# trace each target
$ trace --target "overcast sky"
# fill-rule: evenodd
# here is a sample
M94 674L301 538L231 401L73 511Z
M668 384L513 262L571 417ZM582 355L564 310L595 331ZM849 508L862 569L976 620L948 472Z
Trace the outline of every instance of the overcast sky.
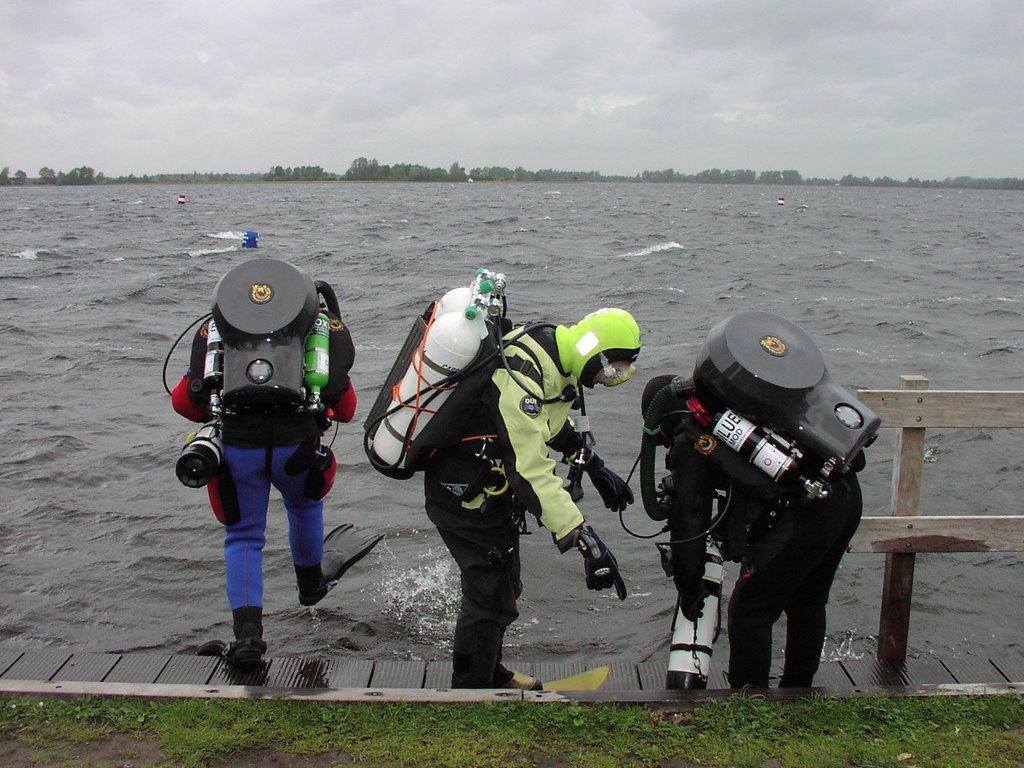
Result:
M109 176L169 172L263 172L273 166L317 165L343 173L357 157L447 168L457 160L465 169L490 165L628 174L668 168L689 174L705 169L799 170L805 177L878 176L933 178L1024 176L1024 6L1020 0L687 0L276 0L0 0L0 165L35 176L42 165L61 172L85 165Z

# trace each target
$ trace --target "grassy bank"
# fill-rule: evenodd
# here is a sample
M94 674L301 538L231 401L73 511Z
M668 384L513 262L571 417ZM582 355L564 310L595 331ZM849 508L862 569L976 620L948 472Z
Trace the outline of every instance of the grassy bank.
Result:
M786 703L739 695L669 712L636 706L510 703L439 705L409 704L340 704L278 701L186 700L143 701L120 698L0 697L0 764L35 766L91 765L178 766L303 765L324 766L352 763L411 766L664 766L883 767L1024 766L1024 700L1021 696L833 699L820 697Z

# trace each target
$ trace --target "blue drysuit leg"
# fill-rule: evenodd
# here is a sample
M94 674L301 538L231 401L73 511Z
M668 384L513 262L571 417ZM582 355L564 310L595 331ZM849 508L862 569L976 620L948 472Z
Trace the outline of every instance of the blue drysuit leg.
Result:
M289 522L289 539L292 556L295 565L302 567L318 565L322 561L323 553L324 524L323 517L323 501L308 498L305 494L305 486L309 472L308 468L297 475L289 475L284 468L285 463L301 446L288 446L274 450L272 482L282 495Z
M246 606L263 607L263 579L262 574L263 552L266 540L265 534L270 485L270 477L267 471L267 450L262 448L242 448L224 445L224 459L228 464L236 487L240 514L239 522L226 527L224 545L227 593L232 610Z
M272 448L242 448L226 445L224 451L237 490L240 513L240 521L225 528L225 557L228 599L232 609L248 606L263 607L263 551L266 541L266 526L271 484L281 492L289 520L289 539L293 561L300 566L319 565L323 554L323 501L305 498L304 491L308 470L289 476L284 467L285 463L299 447L295 445Z

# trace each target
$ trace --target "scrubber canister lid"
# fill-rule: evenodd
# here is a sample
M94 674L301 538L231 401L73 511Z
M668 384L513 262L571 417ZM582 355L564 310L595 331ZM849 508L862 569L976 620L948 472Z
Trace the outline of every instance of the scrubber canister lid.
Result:
M280 260L267 258L247 261L234 268L221 279L214 292L214 313L218 329L227 342L233 333L250 336L276 333L295 325L296 332L306 333L318 308L317 291L311 278L293 266Z
M789 398L818 384L825 372L825 365L819 350L807 334L790 321L763 311L746 311L738 313L715 325L710 331L697 357L696 378L731 406L742 410L747 402L752 406L759 406L778 396Z
M835 459L839 467L845 469L858 451L872 439L881 420L849 392L835 383L827 371L820 351L810 337L792 322L763 311L745 311L733 315L712 327L698 354L694 374L695 382L724 404L764 426L773 428L824 460Z

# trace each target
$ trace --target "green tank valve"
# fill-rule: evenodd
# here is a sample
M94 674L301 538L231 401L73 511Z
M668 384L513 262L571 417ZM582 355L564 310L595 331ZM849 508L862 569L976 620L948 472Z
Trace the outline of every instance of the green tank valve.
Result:
M494 284L491 279L488 278L481 281L480 286L480 293L489 293L493 292L494 288Z
M476 318L479 313L479 308L474 304L470 304L466 309L464 314L466 318L472 320Z

